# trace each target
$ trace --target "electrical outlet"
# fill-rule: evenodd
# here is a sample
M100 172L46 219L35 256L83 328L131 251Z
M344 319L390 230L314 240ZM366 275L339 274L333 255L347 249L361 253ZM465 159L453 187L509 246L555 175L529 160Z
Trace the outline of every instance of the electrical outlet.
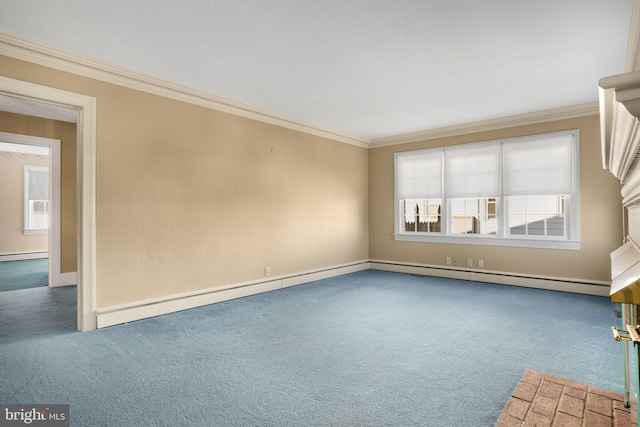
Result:
M484 260L482 259L478 259L478 267L482 267L480 268L484 267Z
M265 276L270 276L271 272L271 271L270 267L265 267Z
M450 257L446 257L445 260L446 265L451 265L452 263L452 258Z
M453 258L453 264L454 266L458 266L458 260L457 258Z
M468 259L467 257L466 262L467 267L473 267L473 259L469 258Z

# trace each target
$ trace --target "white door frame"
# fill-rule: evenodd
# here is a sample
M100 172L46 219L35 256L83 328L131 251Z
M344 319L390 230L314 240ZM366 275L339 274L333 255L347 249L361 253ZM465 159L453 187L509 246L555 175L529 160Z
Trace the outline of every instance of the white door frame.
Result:
M60 183L61 153L61 140L18 134L0 132L0 141L15 144L36 146L49 148L50 204L50 224L48 232L48 250L49 264L48 285L52 287L74 284L77 284L76 273L68 273L63 277L61 276L60 255L61 251L60 240Z
M73 108L78 111L77 132L77 169L78 225L77 325L77 330L82 331L96 330L96 198L95 194L96 182L96 158L95 154L96 138L96 98L0 76L0 94Z

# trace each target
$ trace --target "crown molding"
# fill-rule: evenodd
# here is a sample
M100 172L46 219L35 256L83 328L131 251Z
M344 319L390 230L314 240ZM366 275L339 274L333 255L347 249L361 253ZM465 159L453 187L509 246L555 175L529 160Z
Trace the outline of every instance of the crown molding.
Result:
M420 141L532 124L596 114L599 112L597 102L463 124L386 137L371 140L332 129L211 94L81 55L73 53L6 33L0 31L0 54L59 70L153 94L274 125L365 148L372 148Z
M573 106L557 108L529 113L456 125L376 139L373 139L370 144L371 148L402 144L461 135L495 130L573 118L591 115L595 115L599 113L599 106L598 102L593 102Z
M366 148L369 144L369 140L291 117L214 95L101 61L12 35L0 31L0 54L63 71L169 98L259 121L321 137Z

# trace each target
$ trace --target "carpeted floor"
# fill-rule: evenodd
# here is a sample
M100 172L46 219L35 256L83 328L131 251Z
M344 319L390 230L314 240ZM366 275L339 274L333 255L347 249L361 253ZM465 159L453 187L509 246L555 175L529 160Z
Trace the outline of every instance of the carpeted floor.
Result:
M57 288L39 287L4 292L0 293L0 346L14 343L35 342L39 340L54 340L66 334L74 334L77 329L76 311L77 291L76 286L66 286ZM3 369L11 369L11 366L4 365L0 361L0 377ZM2 397L0 392L0 403L4 403Z
M310 426L494 426L527 368L613 392L623 392L621 345L613 340L610 327L619 324L612 304L607 298L370 270L86 333L75 333L75 289L31 289L0 294L0 403L69 403L73 426ZM14 307L41 292L40 300L53 302L65 315L36 314ZM59 329L46 330L55 321Z
M0 292L5 291L23 289L44 286L48 286L48 258L27 260L0 262Z

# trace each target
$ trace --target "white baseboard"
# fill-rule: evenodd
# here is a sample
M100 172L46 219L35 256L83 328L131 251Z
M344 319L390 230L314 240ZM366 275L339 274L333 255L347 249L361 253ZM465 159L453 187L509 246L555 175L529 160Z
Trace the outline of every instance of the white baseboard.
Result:
M49 252L29 252L27 253L5 254L0 254L0 262L27 260L36 259L49 258Z
M335 266L317 270L307 271L256 281L241 283L210 289L101 308L96 311L97 328L101 328L171 313L238 298L254 295L355 272L370 269L474 281L493 283L584 294L609 297L610 284L606 282L537 276L528 276L502 272L454 268L446 268L435 266L376 260L367 260L349 264Z
M58 287L76 285L77 283L77 272L70 272L66 273L62 273L52 279L51 287Z
M567 292L608 297L610 292L610 283L599 281L592 281L564 278L541 276L521 275L513 273L456 268L447 268L436 266L416 264L408 264L389 261L370 260L371 269L430 276L500 284Z
M282 279L282 288L285 288L315 281L351 273L370 269L369 262L361 262L353 265L340 266L322 270L320 271L304 272L294 276L287 277Z
M96 311L97 328L101 328L157 316L229 300L271 291L323 279L369 269L368 261L360 261L355 263L271 278L260 281L246 282L220 288L214 288L194 293L188 293L141 301L134 303L102 308Z

